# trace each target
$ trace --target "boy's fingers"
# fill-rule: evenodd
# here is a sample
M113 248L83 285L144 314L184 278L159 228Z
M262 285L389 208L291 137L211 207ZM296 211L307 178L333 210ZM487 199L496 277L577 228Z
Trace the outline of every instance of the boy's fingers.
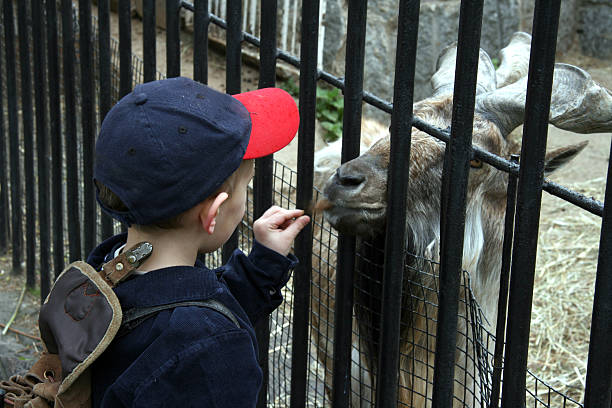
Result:
M294 239L298 234L310 221L310 217L305 215L298 218L291 223L283 232L291 237L291 239Z
M269 222L270 224L275 225L281 227L288 221L303 215L303 210L284 210L274 214L270 217Z
M271 206L269 209L264 212L260 218L268 217L284 209L278 206Z

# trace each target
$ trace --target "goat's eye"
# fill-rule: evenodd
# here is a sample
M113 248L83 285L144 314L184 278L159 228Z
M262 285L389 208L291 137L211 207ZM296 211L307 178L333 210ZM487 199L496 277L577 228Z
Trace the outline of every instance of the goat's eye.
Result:
M483 162L481 160L477 159L473 159L471 160L470 161L470 166L473 168L480 168L483 166Z

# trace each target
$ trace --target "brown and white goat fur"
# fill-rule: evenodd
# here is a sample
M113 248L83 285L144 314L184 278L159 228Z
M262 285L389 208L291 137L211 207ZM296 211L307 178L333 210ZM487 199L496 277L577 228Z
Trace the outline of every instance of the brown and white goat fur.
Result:
M417 255L404 271L402 326L400 337L400 388L398 406L427 407L431 405L437 309L437 294L433 291L422 291L421 286L437 288L436 265L421 259L437 259L440 237L440 200L445 144L413 127L406 211L407 252ZM485 315L488 332L495 333L506 199L507 174L474 159L471 166L468 184L462 268L470 273L472 292ZM531 36L517 32L501 54L501 66L496 71L488 55L481 50L473 131L473 144L503 158L521 150L507 139L508 134L523 122ZM384 235L387 218L387 173L389 162L390 138L387 134L359 157L340 166L325 184L324 196L329 203L324 215L332 226L344 233L356 235L366 241ZM579 133L606 132L612 130L612 93L591 81L590 75L575 66L556 64L549 120L554 126ZM378 360L376 330L370 330L376 315L359 306L364 291L355 290L352 406L372 406L375 399L376 369ZM438 70L432 78L434 96L414 104L414 116L443 130L451 126L453 81L456 58L456 45L443 50L438 62ZM323 303L312 315L313 337L317 344L319 361L326 369L326 389L330 393L333 358L331 342L321 340L332 338L335 275L328 269L313 274L314 286L320 288L313 292L313 304ZM469 390L479 390L481 379L474 372L475 353L469 338L472 332L467 326L467 319L459 319L457 344L454 406L480 407L481 396ZM547 152L545 163L545 175L569 161L585 147L584 143ZM460 306L460 314L466 315L464 302ZM423 294L414 296L419 289Z

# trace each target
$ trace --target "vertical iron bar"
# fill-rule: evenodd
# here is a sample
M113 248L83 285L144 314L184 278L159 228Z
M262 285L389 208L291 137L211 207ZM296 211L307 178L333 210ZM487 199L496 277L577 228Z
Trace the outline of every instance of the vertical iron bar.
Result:
M261 0L261 31L259 88L274 87L276 83L276 64L277 50L276 46L277 30L276 20L277 14L277 0ZM254 192L254 218L260 217L273 203L273 155L256 159L255 165ZM269 318L265 318L255 327L259 349L259 362L263 372L263 383L258 399L257 408L267 408L267 395L269 379L269 370L268 353L270 332L269 327Z
M100 87L99 104L100 113L99 122L101 123L111 107L111 92L112 88L111 77L111 61L110 38L110 0L98 0L98 17L99 63L99 89ZM110 237L113 233L113 220L109 215L101 210L101 234L103 239Z
M131 92L132 88L132 76L133 78L131 35L131 0L119 0L119 6L118 10L119 18L119 32L120 66L120 84L119 97L121 98Z
M612 163L609 162L606 191L599 249L599 255L595 287L588 361L586 380L585 401L585 408L608 407L612 406L612 348L609 343L612 336Z
M81 75L81 114L83 157L83 211L84 253L87 254L94 249L96 242L96 202L93 181L93 171L95 138L94 83L92 31L91 0L79 0L79 25L80 29L79 48Z
M533 24L533 33L527 87L524 125L519 176L513 257L512 262L508 309L507 342L505 353L504 381L502 388L502 408L525 407L525 394L527 361L537 246L539 220L550 103L553 79L557 33L560 9L560 0L536 0Z
M409 174L409 163L413 114L414 83L420 0L405 0L399 3L399 9L393 106L391 129L390 165L388 172L388 191L387 218L394 221L387 223L385 242L385 252L382 303L382 317L380 339L380 349L376 393L376 407L397 407L401 305L404 264L405 240L406 199Z
M318 77L317 63L319 19L319 0L303 2L302 9L301 30L300 71L299 82L300 86L299 105L300 122L298 136L298 161L297 194L296 200L297 208L308 208L313 196L313 172L316 102L316 84ZM312 221L303 230L296 238L294 246L296 256L301 260L294 273L294 298L292 352L291 361L291 393L290 408L304 407L306 399L306 387L308 360L308 338L311 270L312 264Z
M451 138L446 150L448 177L452 177L453 182L446 183L448 190L444 197L445 216L441 221L443 228L440 262L440 288L435 360L432 407L439 408L451 406L453 399L454 377L457 331L459 292L462 264L467 186L469 176L474 109L479 53L480 35L482 22L483 0L462 0L460 8L460 13L451 132Z
M242 17L242 0L227 0L227 32L226 69L226 92L230 94L238 94L241 90L241 51L242 33L241 29Z
M0 74L0 112L3 112L0 115L0 156L0 254L4 254L8 247L8 238L10 234L9 223L9 198L8 193L9 179L7 151L8 151L8 135L5 134L4 113L4 91L5 87L2 81L2 75ZM0 58L0 73L2 73L3 69L1 63L3 58ZM0 38L0 45L6 43Z
M69 263L82 258L81 247L78 168L77 139L75 100L75 70L74 66L75 60L73 16L72 0L62 0L62 34L63 56L63 84L64 88L65 154L67 185L67 199L69 246Z
M18 20L19 51L21 82L21 102L24 149L25 184L25 201L26 233L25 237L26 249L26 285L32 289L35 285L35 275L36 229L36 207L34 183L34 153L32 109L32 86L31 82L30 45L27 4L24 0L17 3Z
M54 278L60 274L64 266L64 228L63 190L62 171L62 129L60 107L60 85L57 14L56 2L52 0L46 0L47 24L47 51L48 59L47 63L48 73L49 98L50 136L52 170L51 172L52 198L51 202L53 233L52 239L53 243L53 262Z
M489 408L498 408L501 385L502 362L505 338L505 329L507 310L508 289L512 251L513 231L516 202L517 176L511 173L508 177L507 196L502 257L502 265L501 269L496 330L496 339L493 363L492 388ZM512 154L511 161L518 164L520 156Z
M227 0L227 27L226 34L227 38L226 55L226 92L230 94L236 94L240 92L241 88L241 49L242 33L241 29L242 15L242 0ZM224 263L228 260L232 253L238 246L238 230L236 229L230 238L224 245L222 251L222 258Z
M194 23L194 80L207 84L208 82L208 36L207 36L209 25L208 0L195 0ZM262 24L262 42L264 41L263 26ZM262 44L260 50L263 48L263 44ZM262 21L264 17L262 13Z
M15 65L16 61L15 56L15 47L14 40L15 38L13 4L12 0L4 0L3 9L5 41L6 83L7 92L8 114L9 146L11 189L11 214L12 236L12 270L13 274L20 274L22 271L23 247L23 223L21 215L22 203L21 178L21 164L19 148L19 126L18 119L16 77Z
M44 36L42 16L43 0L31 0L33 48L34 81L36 112L36 136L38 171L38 189L40 253L39 259L40 273L40 289L41 303L45 299L50 289L50 278L49 274L50 262L50 219L49 196L49 167L48 154L47 123L45 85L45 73Z
M181 72L180 63L180 35L179 20L180 0L166 0L166 50L167 76L168 78L180 76Z
M355 264L356 240L355 236L340 234L338 240L338 258L337 265L334 322L334 327L332 395L332 406L350 406L351 388L351 374L353 287ZM343 130L341 162L346 162L360 155L360 144L365 46L365 41L367 10L367 0L351 0L348 6L347 39L345 65L345 76Z
M154 81L156 78L156 0L143 0L143 76L144 82Z

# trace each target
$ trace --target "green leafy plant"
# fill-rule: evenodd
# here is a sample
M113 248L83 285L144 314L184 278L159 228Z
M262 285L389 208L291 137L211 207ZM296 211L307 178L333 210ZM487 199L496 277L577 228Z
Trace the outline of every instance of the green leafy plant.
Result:
M325 131L322 139L328 143L337 140L342 136L343 124L343 116L344 102L342 92L337 88L317 87L316 96L316 117ZM294 79L288 79L280 84L280 87L295 97L299 97L299 86Z
M327 142L331 142L337 140L342 136L343 122L343 114L344 104L343 97L338 88L325 89L318 87L316 97L317 101L316 116L322 126L326 131L322 138Z

